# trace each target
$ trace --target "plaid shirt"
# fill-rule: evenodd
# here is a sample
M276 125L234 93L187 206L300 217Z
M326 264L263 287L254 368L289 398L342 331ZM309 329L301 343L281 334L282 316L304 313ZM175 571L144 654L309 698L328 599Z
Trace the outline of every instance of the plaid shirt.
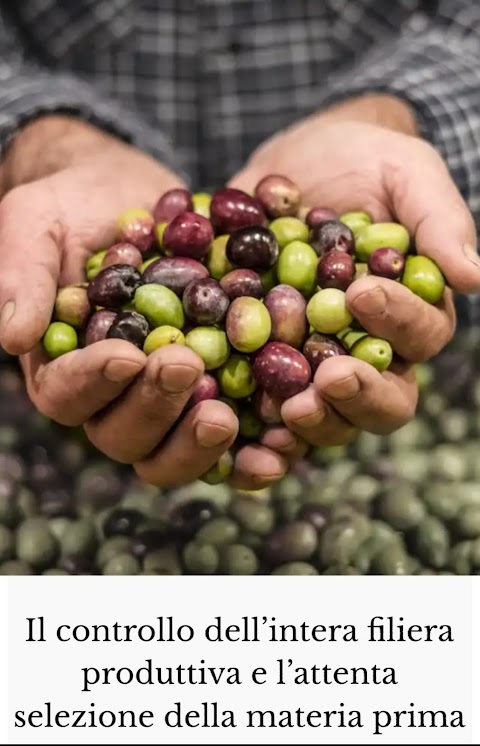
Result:
M60 111L78 115L129 140L186 174L194 185L208 188L227 181L260 142L287 125L336 100L367 91L388 91L404 97L415 107L423 135L438 148L480 225L480 3L467 0L187 0L24 0L17 3L0 0L0 149L5 147L18 125L41 113Z

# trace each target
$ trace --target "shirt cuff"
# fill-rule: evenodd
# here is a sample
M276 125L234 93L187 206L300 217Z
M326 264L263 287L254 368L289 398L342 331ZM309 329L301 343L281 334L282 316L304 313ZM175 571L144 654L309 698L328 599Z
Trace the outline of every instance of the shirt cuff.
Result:
M38 117L49 114L62 114L80 118L150 154L180 175L185 177L174 153L173 147L164 133L160 132L138 117L134 112L127 109L110 99L103 97L101 92L88 84L71 76L53 75L33 71L31 76L24 73L10 76L7 80L0 80L0 155L5 151L18 129Z
M454 180L474 213L480 213L480 120L478 113L480 102L480 70L471 45L455 33L435 29L423 35L401 38L387 49L381 48L363 60L356 67L333 78L327 95L322 102L324 106L367 93L386 93L399 97L408 102L415 112L421 135L435 147L445 160Z

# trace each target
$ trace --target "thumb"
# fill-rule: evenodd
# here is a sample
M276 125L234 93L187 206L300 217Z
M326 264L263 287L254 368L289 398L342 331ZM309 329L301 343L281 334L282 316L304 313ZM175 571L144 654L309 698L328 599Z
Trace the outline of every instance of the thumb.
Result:
M38 199L38 193L30 194L30 186L21 186L9 192L0 204L0 345L8 354L21 355L31 350L43 335L50 321L55 301L57 285L61 264L60 235L54 235L61 232L57 222L48 215L48 205Z
M428 256L438 264L451 288L461 293L472 293L480 291L480 258L477 253L477 234L473 217L451 178L446 166L434 149L424 143L418 143L425 150L416 157L415 153L409 153L390 187L393 211L397 218L415 238L415 242L418 253Z

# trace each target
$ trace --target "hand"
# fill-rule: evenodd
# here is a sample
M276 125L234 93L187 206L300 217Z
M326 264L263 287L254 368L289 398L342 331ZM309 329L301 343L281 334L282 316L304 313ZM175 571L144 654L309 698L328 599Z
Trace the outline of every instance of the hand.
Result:
M29 395L40 411L57 422L72 426L83 424L91 441L108 456L119 461L133 464L138 474L148 482L164 486L190 482L206 471L234 441L239 426L231 409L219 401L202 402L182 418L183 409L204 369L201 360L190 349L180 346L166 347L147 357L130 343L112 339L70 353L49 363L39 343L51 319L57 285L80 281L87 255L114 242L115 219L125 208L137 206L152 207L161 192L182 184L175 175L145 155L84 123L62 118L44 118L21 131L2 166L1 181L7 192L0 205L0 342L6 351L21 356ZM262 476L275 476L287 468L283 457L263 447L256 453L249 448L239 452L234 480L244 486L262 486ZM295 438L287 436L289 447Z
M233 180L232 186L249 190L266 174L277 173L288 176L301 187L305 204L311 206L330 206L338 211L367 210L375 221L399 220L415 238L417 250L435 260L443 270L450 288L464 293L480 290L480 260L476 251L476 232L473 220L439 155L429 144L416 137L413 114L403 102L380 96L353 101L311 118L274 137L255 152L246 166ZM451 290L447 290L444 300L436 307L428 305L399 283L371 276L355 282L347 291L347 303L352 313L368 332L390 341L398 357L388 372L381 375L370 365L346 356L325 361L318 370L312 387L283 404L282 415L289 429L313 445L329 445L347 443L359 429L381 434L389 433L405 424L416 413L417 391L413 363L431 358L451 339L455 326L455 316Z

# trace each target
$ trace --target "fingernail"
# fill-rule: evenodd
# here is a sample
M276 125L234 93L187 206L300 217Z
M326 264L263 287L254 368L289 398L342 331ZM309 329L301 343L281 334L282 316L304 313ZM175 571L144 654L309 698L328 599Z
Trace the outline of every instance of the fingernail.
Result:
M137 362L126 360L110 360L105 366L103 370L103 374L106 379L112 383L123 383L135 377L139 373L143 366Z
M203 447L213 447L218 446L227 441L231 434L227 428L223 426L210 423L198 422L195 428L195 436L198 443Z
M7 301L4 306L0 314L0 334L3 334L5 331L7 326L15 311L15 303L12 301Z
M477 250L473 245L469 244L465 244L463 247L463 252L466 258L473 263L478 266L480 266L480 258L478 254Z
M178 394L183 392L190 388L199 376L199 371L191 366L185 365L173 365L169 364L162 367L160 371L159 381L162 388L166 393Z
M304 428L312 428L318 426L323 420L325 416L325 410L321 409L316 411L295 419L292 421L296 426Z
M359 295L353 302L353 305L356 311L359 311L363 314L369 316L374 316L379 315L384 312L387 304L387 298L383 288L377 287Z
M323 389L324 393L332 398L342 400L347 400L356 396L360 390L360 383L358 377L354 374L353 374L343 379L335 382Z

